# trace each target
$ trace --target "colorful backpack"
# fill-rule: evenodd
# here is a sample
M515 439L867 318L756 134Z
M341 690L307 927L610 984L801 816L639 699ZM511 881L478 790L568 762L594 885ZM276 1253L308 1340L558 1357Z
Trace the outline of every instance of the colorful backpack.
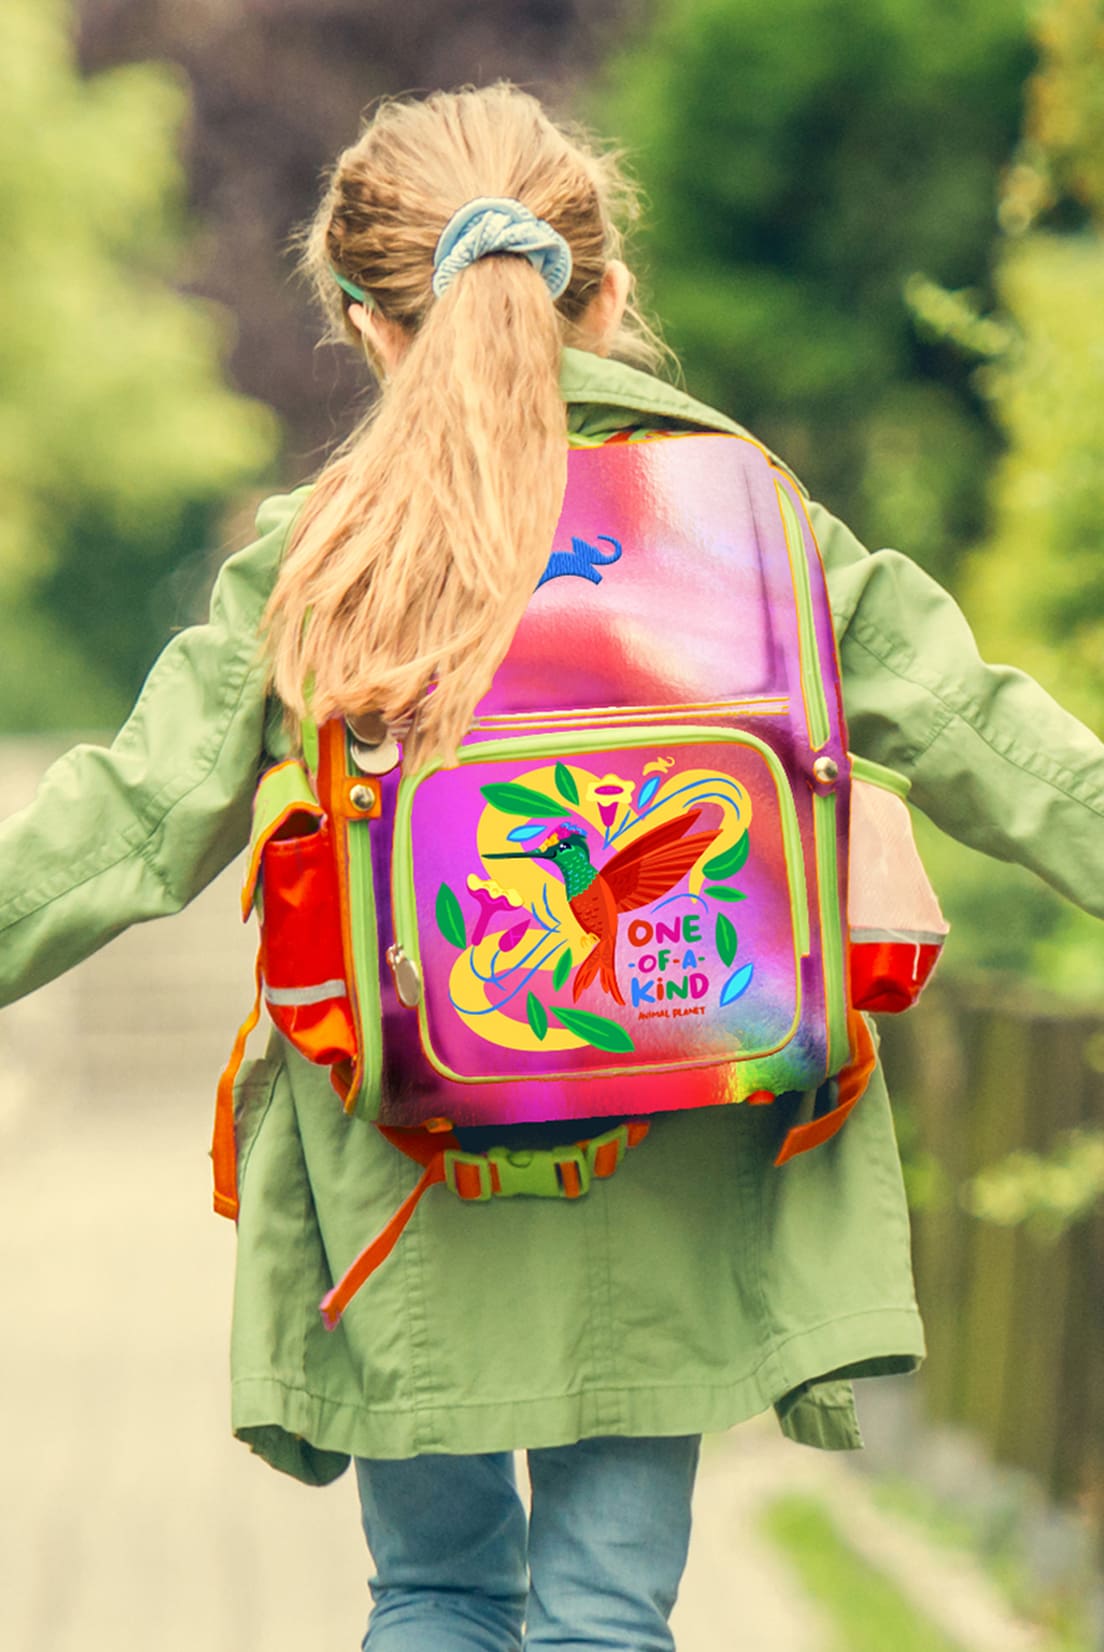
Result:
M329 1325L393 1245L422 1193L439 1180L469 1200L528 1193L576 1197L616 1169L657 1112L743 1102L759 1104L836 1079L834 1105L786 1134L778 1164L834 1134L863 1091L875 1058L860 1008L903 1008L917 997L947 931L912 846L902 780L848 756L836 649L823 571L802 496L787 473L752 439L708 434L615 443L570 452L566 495L550 561L453 767L403 775L398 744L386 734L369 748L339 719L304 731L304 760L278 764L260 782L243 910L261 913L258 991L278 1029L309 1059L327 1066L347 1109L370 1116L389 1139L425 1167L419 1186L322 1304ZM221 1082L215 1145L216 1209L235 1214L231 1081L258 1004ZM583 1139L556 1148L517 1148L517 1126L578 1119ZM862 840L864 863L853 882L864 909L848 934L849 843ZM504 1141L485 1152L465 1152L458 1130L501 1126Z

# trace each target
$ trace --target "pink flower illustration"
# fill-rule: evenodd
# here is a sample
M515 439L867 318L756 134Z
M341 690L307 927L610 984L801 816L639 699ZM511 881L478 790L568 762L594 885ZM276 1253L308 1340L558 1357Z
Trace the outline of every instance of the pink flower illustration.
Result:
M600 820L607 830L614 822L620 808L629 804L635 791L635 783L610 773L591 783L587 791L587 800L597 804Z
M516 946L532 922L531 914L524 907L523 898L516 889L505 889L492 879L481 880L471 873L467 879L467 886L475 901L478 913L475 929L471 938L471 946L478 945L487 934L493 918L500 914L508 914L519 918L499 941L501 951L510 951Z

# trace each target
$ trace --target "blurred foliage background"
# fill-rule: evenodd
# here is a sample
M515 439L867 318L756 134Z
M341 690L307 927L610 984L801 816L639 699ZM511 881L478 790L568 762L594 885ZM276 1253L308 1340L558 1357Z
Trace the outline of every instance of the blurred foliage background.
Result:
M6 729L96 725L117 717L166 627L157 623L163 587L211 533L229 495L271 460L278 432L272 413L229 388L222 375L218 352L228 322L183 297L173 286L188 206L177 142L189 99L182 75L166 66L123 67L86 81L75 71L66 8L49 0L15 0L6 10L6 40L0 63L4 118L0 125L0 189L5 227L0 253L0 699Z
M487 0L463 9L438 0L229 0L5 0L0 174L0 733L99 730L118 722L171 629L199 617L218 559L248 536L253 504L264 491L302 481L346 430L369 388L354 354L316 345L315 319L293 277L292 233L311 212L325 168L378 96L510 76L623 147L647 197L630 258L694 393L725 408L785 456L813 492L873 547L892 543L921 562L962 600L988 656L1022 664L1098 731L1104 716L1104 0L570 0ZM1084 1098L1048 1127L1025 1089L1020 1137L1001 1136L1004 1075L978 1118L992 1119L959 1166L916 1136L932 1051L916 1056L899 1086L906 1164L932 1279L964 1237L948 1239L947 1189L958 1178L975 1218L1076 1230L1097 1259L1081 1271L1101 1279L1104 1158L1092 1111L1104 1056L1080 1021L1071 1021L1090 1055L1061 1093ZM1025 993L1055 992L1098 1012L1104 981L1100 928L1019 871L981 860L920 825L923 849L953 925L942 980L976 980L1021 1023ZM1104 1509L1104 1423L1091 1423L1097 1493ZM991 1297L988 1252L977 1262L978 1301ZM1032 1150L994 1163L1017 1138ZM1012 1047L998 1019L994 1049ZM1040 1271L1038 1301L1055 1295Z
M1024 18L1007 0L974 0L964 7L929 7L889 0L791 0L765 9L754 0L678 0L657 10L655 26L613 60L601 116L633 151L652 203L647 244L657 307L698 394L732 408L786 456L813 491L870 543L900 545L945 580L983 524L984 471L995 450L994 434L962 356L941 340L917 332L902 293L917 270L954 287L991 291L998 175L1017 139L1023 80L1033 61Z
M567 0L498 0L475 11L432 0L365 6L357 0L213 0L185 6L149 0L7 0L0 81L5 117L0 134L0 195L6 231L0 256L0 731L103 728L120 720L169 631L200 613L217 559L245 531L234 512L268 486L302 479L346 428L363 385L363 369L350 354L315 348L315 320L293 278L289 238L314 205L324 167L355 134L363 107L384 93L500 77L532 78L560 102L597 61L599 36L627 11L617 2L598 7L601 28Z
M248 505L264 487L302 480L346 429L367 386L353 353L316 345L314 318L293 275L292 232L310 214L325 167L379 95L510 75L625 148L648 201L631 257L694 392L730 411L786 456L811 489L872 546L893 544L911 554L963 599L987 653L1024 664L1094 726L1104 727L1104 407L1099 319L1104 298L1104 54L1101 0L778 0L766 9L753 0L492 0L461 10L438 0L363 5L357 0L213 0L186 8L161 0L8 0L0 184L8 230L0 257L0 422L0 729L106 727L120 718L170 629L197 617L218 557L247 531ZM1104 989L1104 959L1095 928L1030 879L923 834L954 929L948 968L1005 972L1084 996Z
M315 345L314 319L294 279L290 237L311 210L324 168L378 95L510 74L624 146L647 195L633 261L695 393L731 411L789 459L810 488L872 545L900 546L961 596L989 654L1023 663L1093 725L1104 726L1104 342L1104 29L1100 0L973 0L957 6L901 0L611 0L496 0L462 11L435 0L365 7L356 0L215 0L196 8L155 0L8 0L0 179L7 231L0 254L0 468L0 728L18 731L106 726L120 718L168 631L198 614L217 559L244 531L248 505L265 486L302 479L346 428L367 385L352 353ZM1013 868L996 868L926 832L924 843L954 925L948 967L1002 971L1084 996L1104 988L1104 959L1095 927Z

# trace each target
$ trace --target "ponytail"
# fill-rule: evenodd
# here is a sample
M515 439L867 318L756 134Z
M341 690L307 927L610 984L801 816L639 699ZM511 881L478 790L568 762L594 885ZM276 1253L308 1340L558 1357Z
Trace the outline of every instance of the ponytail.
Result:
M296 716L306 714L305 684L310 683L310 715L317 720L379 710L392 722L418 707L405 755L413 769L434 758L451 763L546 565L566 481L566 412L558 390L561 331L548 290L527 259L507 256L484 258L463 272L428 310L377 407L324 472L304 507L267 612L275 691Z
M293 716L317 719L381 712L391 722L416 714L404 751L411 769L435 759L450 765L546 565L566 481L566 412L558 390L559 359L622 246L616 216L632 217L637 203L613 156L600 155L550 121L536 100L505 83L487 88L382 105L357 143L339 158L325 198L305 238L304 263L337 337L362 343L348 316L349 296L363 291L366 303L405 337L406 347L379 403L326 465L299 516L265 618L272 685ZM528 257L506 252L481 257L433 285L435 249L461 205L489 196L519 201L567 251L551 290ZM620 354L652 365L661 351L655 336L630 304L627 326L613 343Z

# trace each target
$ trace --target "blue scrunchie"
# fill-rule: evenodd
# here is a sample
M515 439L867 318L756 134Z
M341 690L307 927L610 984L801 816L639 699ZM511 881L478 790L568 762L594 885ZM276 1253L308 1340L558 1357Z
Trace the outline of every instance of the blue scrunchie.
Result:
M553 300L557 300L569 285L573 258L567 241L547 222L540 219L521 202L511 198L476 198L463 205L449 220L439 238L434 257L433 292L439 299L458 274L479 258L496 253L512 253L527 257L544 280Z

